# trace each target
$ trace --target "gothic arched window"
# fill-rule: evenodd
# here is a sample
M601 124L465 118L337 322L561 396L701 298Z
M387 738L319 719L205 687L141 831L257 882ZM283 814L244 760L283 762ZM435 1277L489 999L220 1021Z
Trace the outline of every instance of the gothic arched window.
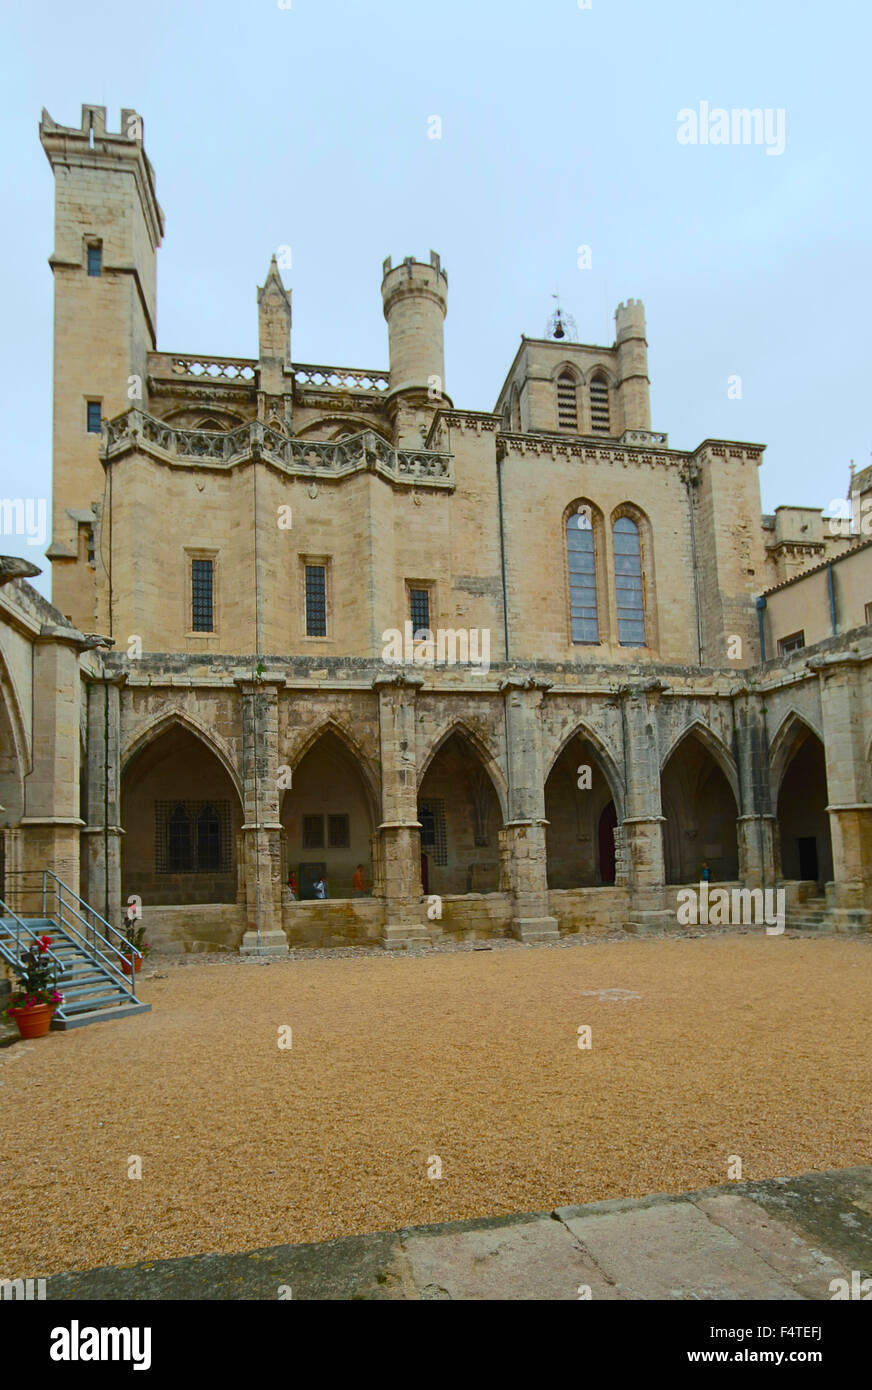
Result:
M567 517L566 529L569 575L571 633L572 642L576 644L599 644L599 635L595 539L590 511L581 508Z
M603 373L596 373L591 379L589 391L590 395L591 422L592 432L610 434L609 384Z
M646 645L642 562L639 527L630 516L621 516L613 524L613 540L619 645L640 647Z

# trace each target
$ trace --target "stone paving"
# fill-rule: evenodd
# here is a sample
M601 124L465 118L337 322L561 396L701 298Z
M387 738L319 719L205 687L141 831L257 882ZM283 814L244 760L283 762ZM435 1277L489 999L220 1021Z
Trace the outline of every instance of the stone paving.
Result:
M229 1255L206 1255L56 1275L47 1281L49 1300L271 1300L288 1297L298 1300L728 1300L827 1301L872 1276L872 1166L837 1171L733 1184L691 1193L609 1201L500 1218L456 1222Z

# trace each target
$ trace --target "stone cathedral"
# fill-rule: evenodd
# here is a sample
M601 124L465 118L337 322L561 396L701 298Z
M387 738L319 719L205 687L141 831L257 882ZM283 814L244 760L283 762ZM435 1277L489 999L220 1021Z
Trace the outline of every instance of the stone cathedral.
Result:
M157 337L157 258L165 223L138 113L122 109L118 133L108 130L105 107L84 106L79 127L59 126L44 110L38 132L55 181L53 460L50 539L51 605L28 582L37 568L10 556L0 562L0 897L25 907L27 871L49 867L114 924L137 896L151 942L189 950L215 945L276 954L295 944L425 944L444 934L542 939L617 926L638 932L675 926L677 886L699 882L786 890L790 923L872 931L872 468L856 474L841 522L801 506L760 513L761 444L708 438L690 453L672 448L650 419L647 329L642 301L620 303L610 347L576 343L560 324L545 338L523 336L492 409L454 404L442 352L449 279L437 253L381 267L388 365L376 369L302 363L294 356L291 295L274 256L256 293L257 355L246 358L164 350ZM26 498L1 499L6 531L26 512Z

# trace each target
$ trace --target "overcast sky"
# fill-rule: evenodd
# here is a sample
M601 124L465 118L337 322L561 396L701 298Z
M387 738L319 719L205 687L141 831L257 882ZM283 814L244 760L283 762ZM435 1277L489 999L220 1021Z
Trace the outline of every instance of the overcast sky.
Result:
M592 0L585 10L573 0L296 0L133 5L84 3L8 8L3 20L4 201L2 274L3 496L47 497L50 491L53 179L36 134L42 105L58 123L78 126L83 101L106 105L111 130L118 130L121 106L140 111L167 229L158 261L158 348L256 356L256 290L277 247L291 247L295 361L387 368L387 331L379 301L382 260L438 251L447 270L446 387L458 407L492 409L522 333L542 337L557 288L583 342L612 344L617 302L641 297L647 313L653 425L681 449L711 437L767 444L761 476L764 511L786 503L824 507L846 492L851 458L860 469L870 462L869 361L869 66L872 5L866 0L794 1ZM678 112L759 107L784 121L784 146L680 143ZM3 536L0 549L49 565L23 537ZM590 268L578 269L578 247L590 246ZM741 377L741 400L729 395L732 376Z

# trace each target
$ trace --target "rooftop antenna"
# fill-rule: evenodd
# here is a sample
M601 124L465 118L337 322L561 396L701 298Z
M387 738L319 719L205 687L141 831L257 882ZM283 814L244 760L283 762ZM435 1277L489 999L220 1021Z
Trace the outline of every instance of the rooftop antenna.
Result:
M555 309L548 321L545 332L546 337L559 341L566 339L571 342L578 342L577 326L573 317L561 307L559 289L550 296L556 301Z

